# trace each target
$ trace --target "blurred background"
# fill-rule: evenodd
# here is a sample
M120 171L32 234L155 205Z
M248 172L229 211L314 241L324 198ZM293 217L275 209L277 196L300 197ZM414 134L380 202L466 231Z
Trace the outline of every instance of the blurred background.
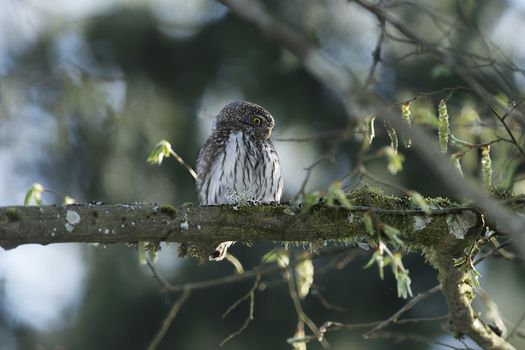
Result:
M134 202L179 204L198 201L191 176L170 157L159 167L145 163L148 155L158 141L164 138L191 165L211 130L213 118L226 103L243 98L265 106L276 118L275 142L284 170L285 200L295 199L309 166L328 153L332 156L313 170L305 191L323 190L351 169L362 143L362 134L339 140L334 153L334 138L317 136L345 129L351 123L338 99L311 77L293 56L213 0L187 0L1 0L0 5L0 205L22 204L27 191L35 181L52 191L43 194L45 204L61 203L65 194L81 202L100 201L110 203ZM136 249L119 245L103 247L63 244L45 247L28 245L0 253L0 349L145 349L177 295L165 294L146 266L139 265ZM490 51L480 43L480 37L460 27L457 1L425 1L412 2L385 1L385 6L413 30L428 40L437 40L450 28L449 44L483 56L525 65L525 46L518 43L525 35L525 0L464 1L468 13L491 43ZM263 1L266 8L276 17L295 28L364 82L380 30L375 17L348 1L271 1ZM357 323L386 319L406 302L397 297L395 280L388 271L381 281L375 269L363 270L370 254L363 250L343 269L316 275L317 295L309 295L304 302L305 311L319 324L327 320ZM414 47L387 37L383 49L383 63L378 66L373 92L391 103L409 100L422 92L437 92L413 102L413 116L435 128L437 102L450 94L439 89L460 86L463 82L430 55L412 54ZM249 281L194 292L181 310L158 349L217 349L222 340L241 326L249 312L245 303L223 320L222 313L252 286ZM256 292L254 320L243 333L223 346L227 349L289 349L286 339L294 335L297 318L285 284L275 275L264 290ZM481 265L481 286L491 294L506 319L516 323L525 311L525 284L522 261L488 260ZM338 331L327 335L333 349L443 349L445 343L464 348L435 323L420 322L398 330L424 336L425 342L382 340L364 341L360 331ZM400 149L406 158L403 171L394 176L386 172L386 162L381 156L369 163L367 168L379 178L432 196L451 195L409 149ZM492 135L486 111L469 94L459 91L448 99L453 131L473 142L486 142ZM176 244L162 246L157 268L174 284L207 279L233 273L231 264L223 262L198 266L195 260L178 258ZM481 68L477 74L487 83L486 88L503 99L524 94L525 76L519 69L501 69L501 75ZM437 284L435 271L416 253L405 259L415 295ZM509 168L519 172L521 163L508 160L509 148L493 146L494 178L499 185L521 192L523 184L509 179ZM231 249L247 269L256 266L273 244L260 242L251 247L238 244ZM407 313L407 317L439 316L448 313L443 296L436 295ZM479 155L473 152L463 160L463 171L479 176ZM370 153L390 143L380 121ZM322 304L324 299L345 309L341 312ZM322 266L330 257L315 259L316 268ZM525 341L517 339L515 345L525 348ZM349 190L358 183L353 180L346 184ZM308 348L321 349L319 344L311 343ZM308 138L299 143L289 138Z

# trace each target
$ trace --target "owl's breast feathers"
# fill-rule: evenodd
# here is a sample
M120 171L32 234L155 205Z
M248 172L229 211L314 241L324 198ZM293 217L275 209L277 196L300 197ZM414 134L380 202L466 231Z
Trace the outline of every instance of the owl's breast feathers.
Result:
M281 167L278 156L270 140L257 139L237 130L232 130L228 132L220 131L211 136L200 151L197 167L198 176L197 185L201 205L210 205L239 202L244 200L253 200L259 202L271 202L280 200L283 188Z

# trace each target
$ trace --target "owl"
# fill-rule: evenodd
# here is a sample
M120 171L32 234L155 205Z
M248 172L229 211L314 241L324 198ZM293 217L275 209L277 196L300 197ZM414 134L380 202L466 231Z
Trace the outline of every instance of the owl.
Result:
M226 105L216 117L212 133L200 151L197 162L197 188L201 205L211 205L245 203L249 202L260 203L279 202L281 198L283 187L282 173L279 158L270 138L275 122L271 114L264 108L251 102L237 101ZM227 252L227 248L235 242L223 242L210 257L210 260L222 260Z

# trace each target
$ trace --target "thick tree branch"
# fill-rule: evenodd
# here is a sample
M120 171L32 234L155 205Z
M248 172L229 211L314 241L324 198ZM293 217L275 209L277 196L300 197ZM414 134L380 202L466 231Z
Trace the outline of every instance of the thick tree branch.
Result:
M230 240L245 241L269 240L274 241L298 241L341 240L369 238L361 219L362 215L371 210L384 222L396 227L402 232L401 236L409 246L432 247L437 240L449 240L455 237L462 238L470 227L477 225L483 219L476 208L460 207L441 201L442 208L434 210L428 218L421 210L410 208L410 201L370 191L373 195L373 208L357 205L351 210L318 204L305 214L302 209L290 204L251 206L218 206L200 207L190 203L175 207L164 205L141 204L44 206L22 206L0 207L0 246L7 250L23 244L42 244L84 242L93 242L104 244L145 241L158 242L162 241L185 242L207 246ZM350 197L355 204L364 201L361 192L354 192ZM465 224L461 227L455 224L460 221Z
M502 337L498 335L480 319L471 306L474 295L472 280L466 271L458 269L454 266L454 262L438 254L436 260L439 272L439 276L443 292L444 293L449 307L451 328L455 332L455 336L460 338L466 335L470 336L478 345L487 350L491 349L514 350L515 348Z
M140 204L112 205L26 206L0 207L0 246L7 249L30 243L44 244L74 242L94 242L103 244L145 241L158 242L162 241L187 242L204 249L213 249L218 242L231 240L240 241L270 240L275 241L306 241L333 240L347 242L363 239L374 241L377 237L370 236L365 227L362 218L372 212L379 222L398 228L406 248L423 253L439 272L443 290L450 307L451 322L453 329L462 334L467 334L486 349L512 349L512 347L476 317L470 303L471 287L467 282L468 263L459 270L455 264L459 259L470 259L481 237L484 225L483 214L476 208L460 207L443 199L428 199L429 205L434 209L429 215L417 209L406 199L389 196L373 190L363 189L349 194L348 198L354 206L351 210L342 207L317 204L307 211L290 204L251 206L221 206L199 207L189 203L178 207Z

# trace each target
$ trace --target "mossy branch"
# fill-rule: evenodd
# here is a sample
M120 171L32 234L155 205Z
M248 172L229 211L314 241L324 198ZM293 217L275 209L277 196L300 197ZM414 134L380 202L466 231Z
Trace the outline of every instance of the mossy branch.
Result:
M178 206L143 204L97 204L54 206L20 206L0 207L0 246L8 250L29 243L44 244L79 242L91 242L105 244L146 241L153 242L184 242L211 249L221 241L299 241L316 242L330 240L346 242L365 240L374 241L365 228L362 218L373 211L380 222L396 228L400 231L399 237L407 250L422 252L439 272L440 281L450 309L450 325L458 335L468 335L485 349L513 349L513 347L476 317L471 305L472 287L469 283L468 266L457 267L456 260L467 257L476 250L485 225L482 213L476 208L460 207L443 198L426 199L431 210L430 214L416 208L409 199L393 197L374 191L349 193L348 198L353 205L351 209L322 203L314 205L306 211L291 204L283 204L252 206L220 206L200 207L190 203ZM515 210L522 211L520 205L514 205Z
M283 204L252 206L216 206L202 207L189 203L177 206L146 204L78 204L62 206L18 206L0 207L0 246L7 250L23 244L41 244L87 242L104 244L145 241L158 242L162 241L210 244L231 240L247 242L261 240L280 241L357 240L370 238L361 221L362 215L370 210L358 193L348 196L355 205L352 210L321 204L314 205L307 213L293 204ZM441 208L434 210L431 216L411 207L410 201L373 192L373 209L380 220L400 230L402 239L410 249L421 250L457 240L455 244L459 247L468 228L477 224L481 215L475 208L460 208L442 199L434 200ZM460 221L464 223L465 227L457 226Z
M483 322L471 306L474 296L472 280L468 272L461 269L457 269L454 264L446 254L441 255L437 255L435 261L439 271L439 277L441 286L449 307L450 328L454 332L456 337L461 338L466 335L472 338L482 349L489 350L515 350L515 347L508 343L503 336L499 335L490 327Z

